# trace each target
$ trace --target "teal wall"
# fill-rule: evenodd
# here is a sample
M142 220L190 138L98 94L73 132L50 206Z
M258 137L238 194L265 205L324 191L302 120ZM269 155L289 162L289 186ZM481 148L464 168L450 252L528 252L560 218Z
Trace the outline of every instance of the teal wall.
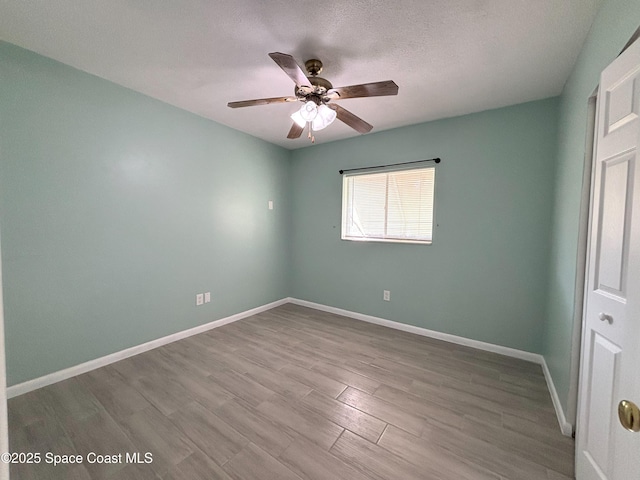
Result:
M549 246L555 165L558 99L548 99L526 104L382 132L294 151L292 167L293 205L292 293L294 297L452 334L533 352L541 352L546 308ZM417 160L439 156L443 159L436 169L435 215L437 224L432 246L340 241L341 179L339 169ZM391 290L391 302L383 302L383 289Z
M290 152L241 133L8 44L0 42L0 218L5 307L6 350L9 386L288 296L289 255L288 250ZM196 308L195 293L212 291L212 303ZM276 210L268 211L267 200L274 200Z
M556 187L555 192L548 299L548 317L544 332L543 352L563 406L567 410L570 379L571 336L573 324L579 225L579 217L587 122L587 101L599 82L600 72L614 60L640 23L640 2L636 0L605 0L594 22L574 68L565 86L560 100Z

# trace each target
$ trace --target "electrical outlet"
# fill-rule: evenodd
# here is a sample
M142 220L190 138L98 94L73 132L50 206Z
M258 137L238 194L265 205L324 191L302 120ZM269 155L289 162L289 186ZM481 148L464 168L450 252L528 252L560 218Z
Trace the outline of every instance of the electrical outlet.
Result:
M204 295L201 293L200 293L196 295L196 306L200 306L203 305L204 301Z
M383 300L386 301L390 301L390 291L386 290L384 290L383 293Z
M204 303L210 303L211 301L211 292L205 292L204 295Z
M274 201L270 200L268 202L268 206L269 210L273 210L274 207L273 202Z

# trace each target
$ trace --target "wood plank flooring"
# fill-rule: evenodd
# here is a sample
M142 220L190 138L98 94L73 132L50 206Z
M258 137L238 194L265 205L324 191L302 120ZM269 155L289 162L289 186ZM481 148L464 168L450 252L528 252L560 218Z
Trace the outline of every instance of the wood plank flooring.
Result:
M151 351L9 400L10 444L13 452L40 452L44 457L40 465L11 465L11 479L25 479L346 480L560 480L573 478L574 441L561 435L540 365L385 328L289 304ZM83 455L83 463L54 466L44 461L45 451L61 455ZM88 453L123 456L121 463L88 463ZM152 463L126 463L126 453L152 453Z

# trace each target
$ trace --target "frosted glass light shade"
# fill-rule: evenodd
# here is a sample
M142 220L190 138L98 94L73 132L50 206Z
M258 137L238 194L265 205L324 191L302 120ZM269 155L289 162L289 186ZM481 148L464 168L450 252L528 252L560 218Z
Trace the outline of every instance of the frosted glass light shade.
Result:
M301 116L305 121L309 122L313 121L316 117L318 113L318 108L314 101L308 101L301 107L300 112Z
M312 123L312 130L317 131L324 129L334 121L337 115L335 111L323 104L317 108L317 115Z
M311 126L314 131L318 131L324 129L334 121L337 115L335 111L323 104L317 106L312 100L302 105L300 109L293 113L290 117L300 128L304 128L309 121L312 125Z
M305 121L300 112L300 110L296 110L290 117L300 128L304 128L307 122Z

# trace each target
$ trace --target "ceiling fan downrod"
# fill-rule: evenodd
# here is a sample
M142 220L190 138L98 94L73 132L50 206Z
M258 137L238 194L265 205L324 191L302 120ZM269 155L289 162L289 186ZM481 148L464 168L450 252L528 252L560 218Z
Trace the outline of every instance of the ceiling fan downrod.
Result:
M323 68L323 65L321 61L317 59L310 59L305 62L305 68L310 76L314 77L321 73Z

